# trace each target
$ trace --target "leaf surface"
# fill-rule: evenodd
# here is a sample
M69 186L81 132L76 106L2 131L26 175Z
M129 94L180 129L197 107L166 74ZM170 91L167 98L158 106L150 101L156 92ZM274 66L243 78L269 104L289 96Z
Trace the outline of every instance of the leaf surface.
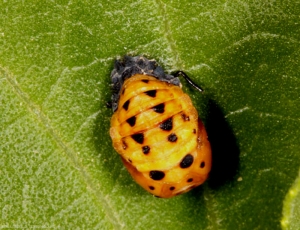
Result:
M278 229L282 226L297 226L300 214L296 211L287 219L285 210L282 218L282 208L297 207L298 197L291 201L285 197L297 177L300 160L300 116L299 43L300 29L299 24L300 6L297 1L215 1L201 2L156 0L152 1L53 1L0 2L0 175L0 224L2 228L155 229ZM191 96L206 126L213 149L213 169L208 182L188 193L171 199L158 199L148 194L134 182L124 168L118 155L113 149L108 130L112 112L104 106L110 98L109 76L115 59L126 54L142 54L155 59L169 72L182 69L206 91L201 95L183 81L183 87Z

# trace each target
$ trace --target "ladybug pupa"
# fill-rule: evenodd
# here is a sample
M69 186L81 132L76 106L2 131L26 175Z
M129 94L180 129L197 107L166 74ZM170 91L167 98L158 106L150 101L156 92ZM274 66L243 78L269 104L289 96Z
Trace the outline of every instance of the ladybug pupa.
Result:
M211 150L206 131L189 96L182 91L178 76L183 75L190 83L195 84L181 71L174 75L166 74L155 60L149 60L142 56L131 57L126 56L121 60L116 60L114 69L111 74L111 79L113 87L112 103L113 115L111 119L110 135L112 140L114 149L119 153L125 166L135 181L147 191L158 197L167 198L184 193L202 184L206 180L211 169Z

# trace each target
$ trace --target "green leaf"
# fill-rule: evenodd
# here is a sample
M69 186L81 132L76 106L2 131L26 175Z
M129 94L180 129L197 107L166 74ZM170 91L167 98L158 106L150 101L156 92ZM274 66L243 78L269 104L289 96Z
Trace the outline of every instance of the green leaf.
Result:
M282 228L285 229L295 229L299 228L300 224L300 180L299 176L298 176L294 184L289 191L285 199L283 210L283 218L281 222Z
M300 6L298 1L180 1L74 1L3 1L0 5L0 182L0 228L111 229L279 229L284 201L286 208L297 203L284 199L298 174L300 162L300 116L300 79L300 29L299 24ZM124 168L118 155L113 149L108 131L112 112L104 105L110 98L109 76L115 59L126 54L142 54L155 59L169 72L182 69L206 91L201 96L183 81L183 87L191 96L206 126L213 149L213 170L208 182L188 193L171 199L158 199L147 193L134 182ZM289 220L295 224L299 219L299 212L295 212Z

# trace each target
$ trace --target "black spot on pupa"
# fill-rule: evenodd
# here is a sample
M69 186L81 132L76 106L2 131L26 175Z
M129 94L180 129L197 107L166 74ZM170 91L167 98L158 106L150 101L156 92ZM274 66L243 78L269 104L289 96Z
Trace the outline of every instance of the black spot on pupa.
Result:
M137 133L139 134L135 134L131 135L132 139L134 139L137 143L142 144L143 144L144 138L144 137L143 133Z
M186 181L188 182L192 182L193 180L193 178L190 178Z
M173 186L169 188L171 191L172 191L176 188Z
M136 117L134 116L130 118L125 121L132 127L135 125L136 121Z
M200 168L204 168L205 166L205 162L203 160L200 165Z
M150 151L150 147L148 146L143 146L142 149L143 152L146 156Z
M145 79L141 80L142 82L147 83L150 81L148 80Z
M156 95L157 90L148 90L150 91L146 91L145 94L147 94L149 96L154 98Z
M151 171L150 171L149 175L151 179L156 180L160 180L164 178L165 177L165 173L161 171L155 170Z
M175 133L173 133L168 136L168 141L172 142L176 142L177 141L177 137Z
M127 144L123 139L122 142L122 146L124 150L127 149L128 145Z
M125 87L122 91L122 95L124 95L125 91Z
M130 159L128 159L128 162L132 163L132 160Z
M183 113L182 115L181 115L184 121L189 121L189 119L190 121L189 116L187 116L187 115Z
M128 100L123 104L123 108L127 111L129 106L130 100Z
M161 123L159 127L163 130L169 131L172 130L173 124L172 117L166 120L162 123Z
M155 187L151 186L149 186L150 191L151 190L155 190Z
M180 167L183 168L187 168L191 166L194 160L194 158L191 154L187 154L182 160L180 164Z
M164 113L164 109L165 105L166 104L162 103L160 104L159 104L151 108L157 113Z
M193 129L193 133L196 134L196 129Z

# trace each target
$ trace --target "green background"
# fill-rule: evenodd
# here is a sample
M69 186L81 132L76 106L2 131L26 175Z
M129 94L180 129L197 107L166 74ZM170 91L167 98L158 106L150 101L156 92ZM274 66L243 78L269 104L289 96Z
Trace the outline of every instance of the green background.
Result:
M299 229L300 223L299 167L300 163L300 78L300 2L295 0L241 1L191 1L187 0L119 1L1 1L0 9L0 228L113 229L281 229ZM124 168L118 155L113 149L108 132L112 112L104 106L110 98L110 74L115 59L126 54L142 54L155 59L169 72L182 69L206 91L201 95L183 81L183 89L190 94L207 129L213 150L213 169L208 182L188 193L171 199L158 199L147 193L134 182Z

